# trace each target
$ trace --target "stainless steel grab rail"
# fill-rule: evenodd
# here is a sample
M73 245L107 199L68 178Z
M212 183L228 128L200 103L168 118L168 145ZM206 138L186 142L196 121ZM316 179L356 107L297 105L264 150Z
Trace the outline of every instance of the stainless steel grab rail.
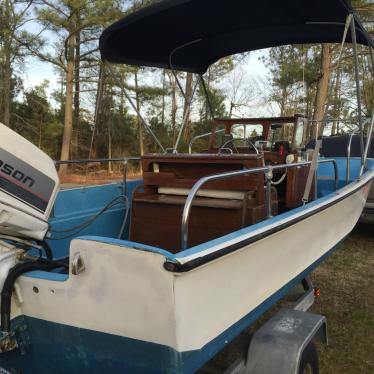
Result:
M373 111L367 136L364 152L363 159L363 163L360 168L359 176L361 176L363 172L367 162L368 155L370 148L372 140L373 131L374 125L374 111ZM347 146L347 150L346 171L346 184L349 184L350 174L350 167L351 151L351 147L353 138L355 135L359 135L360 134L356 132L352 132L349 138L349 140Z
M188 147L189 151L189 154L192 154L192 146L193 144L196 140L204 138L212 135L214 133L212 132L208 132L210 133L206 133L199 135L198 135L192 138L190 142ZM213 132L216 134L221 133L225 131L225 129L223 129Z
M197 181L192 188L187 197L182 215L181 232L181 251L187 249L188 243L188 231L189 219L193 201L197 193L203 185L210 181L224 179L231 177L265 173L266 179L266 205L267 217L271 218L271 183L273 175L273 171L295 168L303 166L310 165L312 161L307 161L290 164L286 164L248 169L241 170L212 175L204 177ZM332 163L334 167L335 181L335 191L338 186L338 169L336 160L332 159L327 159L325 160L318 160L318 163Z
M350 167L351 149L352 141L354 136L358 134L354 132L350 135L349 140L347 146L347 153L346 170L346 184L349 184L350 174Z
M189 154L192 154L192 146L193 144L196 140L204 138L204 137L211 136L213 133L216 134L222 133L226 131L225 127L224 129L221 129L214 132L205 133L200 135L198 135L192 138L190 142L188 147L189 151ZM233 129L237 127L243 126L243 124L236 124L231 127L231 129Z
M367 139L364 152L363 158L363 162L360 169L359 176L360 177L361 177L364 171L364 169L366 166L368 156L372 140L373 129L374 125L374 109L373 111L371 121L369 129L367 136Z
M55 165L62 165L81 164L95 163L116 162L124 162L135 161L139 161L142 159L139 157L122 157L120 158L109 158L91 159L87 159L67 160L56 160L54 161Z
M258 156L260 153L258 149L249 138L234 138L225 142L220 148L218 154L221 154L221 150L229 149L226 147L231 143L233 147L234 148L236 149L234 142L239 140L240 141L246 141L248 142L248 146L252 146ZM238 154L238 151L237 152Z

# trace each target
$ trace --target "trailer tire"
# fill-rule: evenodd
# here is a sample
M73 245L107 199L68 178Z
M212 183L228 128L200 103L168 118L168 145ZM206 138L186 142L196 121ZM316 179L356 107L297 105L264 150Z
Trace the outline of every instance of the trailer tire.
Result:
M319 374L319 366L318 353L316 347L313 342L310 342L303 352L300 361L299 370L298 374Z

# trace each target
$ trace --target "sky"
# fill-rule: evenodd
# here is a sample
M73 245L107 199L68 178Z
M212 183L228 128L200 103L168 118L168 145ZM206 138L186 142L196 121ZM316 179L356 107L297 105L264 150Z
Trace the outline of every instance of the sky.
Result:
M50 97L53 92L54 91L59 89L58 76L56 71L52 64L40 61L36 58L28 58L22 69L19 69L23 80L25 89L28 89L41 84L46 80L50 81L47 91L48 96ZM224 88L230 85L230 80L235 79L234 76L238 79L240 79L236 76L240 76L242 80L242 87L239 89L250 91L254 81L260 81L265 80L268 72L267 69L258 58L267 52L262 51L258 51L250 54L243 65L240 68L240 72L236 69L218 85L220 88ZM244 112L248 112L249 108L253 115L263 115L258 110L254 110L257 104L254 100L251 106L251 96L242 93L242 97L249 101L249 106ZM239 111L236 115L245 114L242 109L240 114ZM229 105L229 101L225 104Z
M247 108L242 108L234 109L234 115L241 116L245 115L260 116L269 113L264 113L259 110L259 106L255 99L249 94L253 89L253 85L257 82L266 80L268 70L259 59L267 51L251 52L240 68L237 68L219 83L218 87L226 91L229 86L234 84L232 80L241 79L241 86L239 91L244 91L239 94L240 97L236 100L243 101L243 98L250 103ZM29 89L37 85L41 84L46 80L50 81L47 89L47 93L53 105L55 104L51 96L54 91L60 89L58 82L59 78L55 68L52 64L40 61L39 59L29 57L23 65L18 67L18 74L22 77L25 89ZM40 31L41 26L37 23L32 21L27 24L25 28L28 32L36 34ZM49 46L46 50L52 53L53 45L55 39L55 35L51 33L47 34L42 34L50 41ZM92 105L85 101L82 96L82 107ZM143 84L153 84L150 80L149 82L140 82ZM226 105L230 106L230 100L227 100ZM85 109L94 109L88 107Z
M53 90L58 88L57 77L56 73L52 65L47 63L41 62L35 59L28 59L23 75L24 84L25 88L30 88L34 86L39 85L45 80L48 80L50 83L50 91L52 92Z
M31 88L44 82L44 80L50 81L49 94L58 88L58 78L56 74L55 70L52 64L43 62L36 58L29 57L23 66L18 68L20 74L23 80L24 86L26 89ZM41 26L36 21L32 21L25 24L24 28L28 33L36 34L41 30ZM50 44L53 44L54 38L54 34L45 32L43 34L45 38L47 38L52 41ZM51 53L54 46L50 45L48 49Z

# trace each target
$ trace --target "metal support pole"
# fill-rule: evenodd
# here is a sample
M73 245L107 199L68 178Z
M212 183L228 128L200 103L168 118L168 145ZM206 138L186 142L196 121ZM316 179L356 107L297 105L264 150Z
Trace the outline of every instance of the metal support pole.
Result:
M356 133L352 133L349 138L348 144L347 147L347 154L346 177L346 185L350 184L349 183L350 177L350 167L351 151L351 147L353 138L355 134Z
M111 66L108 65L113 77L121 88L125 96L134 110L136 112L144 126L161 149L165 154L167 152L166 151L154 133L141 114L138 110L135 104L125 88L124 88L122 83L114 72Z
M368 153L369 152L372 139L372 136L374 124L374 110L373 110L371 122L367 136L367 139L364 154L363 153L364 160L362 166L361 164L360 172L359 176L361 176L363 174L365 166L367 161Z
M266 211L267 209L266 215L268 219L271 218L272 218L272 206L271 191L273 175L273 171L271 167L268 172L265 173L266 187Z
M192 154L192 147L193 143L197 140L211 135L213 133L211 132L207 133L206 133L193 137L195 138L192 138L189 144L188 150L189 154ZM222 132L225 130L218 130Z
M179 79L174 69L171 70L175 80L176 80L176 82L184 99L186 99L186 95L181 84Z
M371 63L371 72L373 79L374 77L374 50L373 48L369 46L369 52Z
M123 165L123 195L126 196L127 196L127 177L128 165L128 161L129 160L125 159Z
M178 150L179 144L184 130L187 125L187 119L189 116L191 110L191 106L194 95L198 84L198 80L197 79L193 89L190 100L188 101L185 114L183 118L182 126L180 130L174 147L174 151L177 152Z
M204 79L202 75L199 75L203 88L205 94L209 109L212 119L215 119L213 108L210 100L208 91L206 87Z
M197 43L201 41L202 39L200 38L195 40L194 40L181 45L177 47L173 50L171 52L169 55L169 66L182 94L182 95L185 99L186 96L184 91L181 85L178 77L173 66L173 62L172 60L175 53L180 50L187 47Z
M182 215L181 232L181 251L187 249L188 243L188 238L189 218L193 202L194 199L201 187L208 182L240 176L258 174L263 174L267 175L270 182L270 186L267 191L271 191L271 181L273 172L275 170L285 170L310 165L312 161L306 161L297 163L268 166L227 172L220 174L216 174L204 177L197 181L192 188L187 196ZM337 161L333 159L327 159L325 160L319 160L318 163L334 163L335 183L336 187L338 184ZM271 206L271 192L270 193L270 198L270 208ZM270 214L271 216L271 209Z
M361 166L364 167L364 136L362 122L362 112L361 103L359 73L359 65L357 49L357 40L356 36L355 19L353 15L351 18L351 34L353 50L354 60L355 75L356 85L357 105L360 136L361 161Z
M316 139L316 144L313 153L311 166L308 175L304 192L303 196L303 200L304 204L308 203L313 180L316 175L316 170L318 159L319 153L322 146L322 141L324 128L326 124L329 106L329 100L331 97L332 90L334 85L330 84L328 90L329 92L326 105L325 110L323 121L321 124L321 129L316 129L317 138ZM349 14L346 20L342 41L338 58L337 68L339 69L340 64L344 46L345 44L347 34L353 18L353 14ZM317 135L320 133L320 136Z

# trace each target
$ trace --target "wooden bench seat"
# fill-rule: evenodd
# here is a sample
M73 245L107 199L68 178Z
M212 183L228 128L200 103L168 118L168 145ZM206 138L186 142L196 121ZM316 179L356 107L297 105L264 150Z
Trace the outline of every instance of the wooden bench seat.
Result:
M142 163L144 179L144 185L136 190L133 195L130 234L130 240L159 247L175 253L180 251L182 214L188 192L200 178L214 174L263 166L263 158L259 155L214 155L210 154L188 155L160 155L146 155L142 157ZM200 196L196 196L193 202L189 223L189 246L196 245L230 233L239 229L263 220L266 216L265 205L264 174L241 176L207 183L200 191Z
M196 197L193 202L191 206L207 207L211 208L234 209L242 209L243 205L243 201L238 200L210 198ZM138 197L134 200L138 203L141 202L145 203L156 204L177 205L184 206L186 201L186 197L175 195L152 194Z

